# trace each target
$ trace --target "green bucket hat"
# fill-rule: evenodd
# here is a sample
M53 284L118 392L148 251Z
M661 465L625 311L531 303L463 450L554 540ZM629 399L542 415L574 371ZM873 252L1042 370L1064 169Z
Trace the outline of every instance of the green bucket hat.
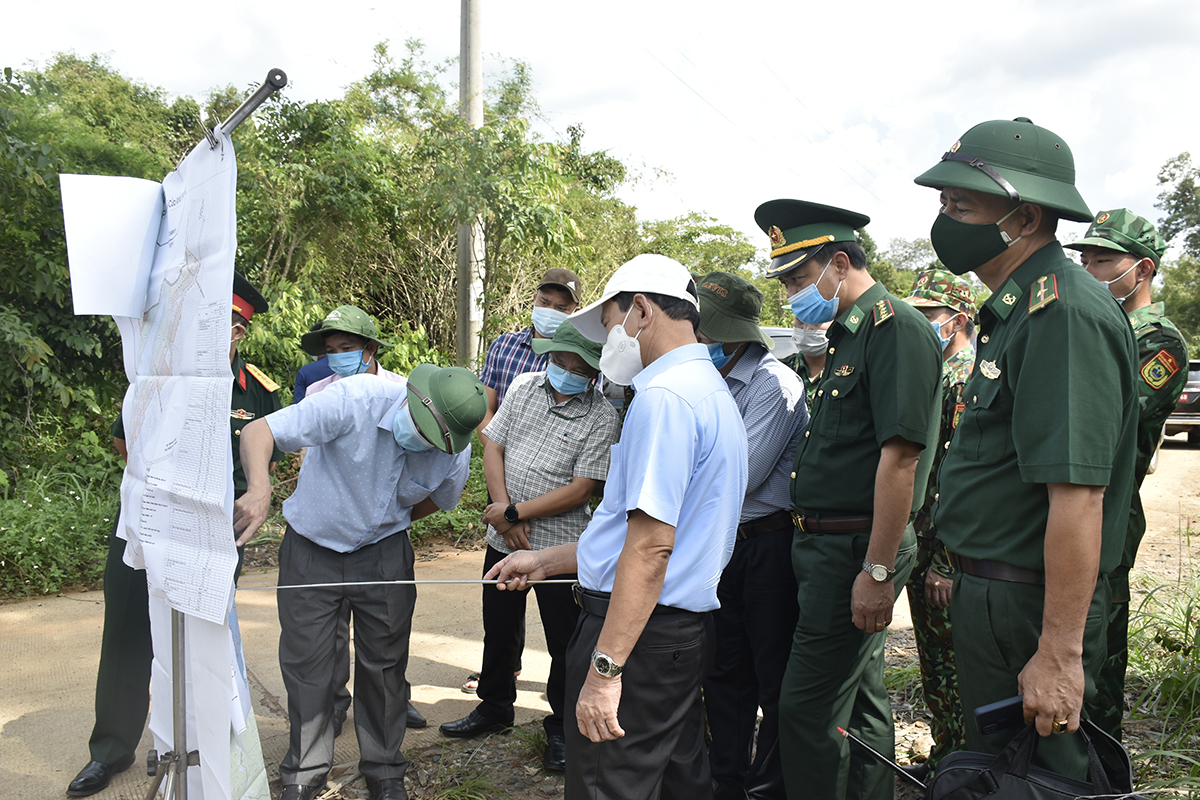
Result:
M775 278L793 269L817 253L826 244L833 242L857 242L856 230L866 226L871 221L869 216L835 207L792 199L780 199L762 203L755 211L754 220L768 236L771 244L771 262L764 274L769 278Z
M919 273L905 301L916 307L947 307L957 313L965 313L972 319L976 317L975 294L969 283L962 277L942 269L929 269Z
M332 332L342 332L352 334L377 343L382 348L391 345L380 340L375 323L365 311L352 305L343 305L330 312L320 324L320 326L301 336L301 348L307 353L314 356L325 355L324 339Z
M941 162L916 178L915 184L933 188L956 187L998 196L1007 196L1015 202L1030 202L1058 212L1063 218L1080 222L1089 222L1093 216L1075 186L1075 169L1071 150L1057 134L1033 124L1026 116L1011 121L997 120L980 123L963 134L942 157Z
M729 343L754 341L763 343L769 350L774 348L774 341L759 327L763 298L761 291L748 281L736 275L721 271L715 271L706 275L698 281L698 294L700 305L700 334L716 342Z
M481 383L473 373L461 367L440 368L431 364L420 364L412 371L407 380L408 401L413 420L423 436L441 451L452 454L460 453L469 449L472 431L484 420L488 407L486 393Z
M1089 245L1131 254L1139 258L1151 258L1156 268L1161 265L1161 260L1167 248L1167 244L1154 225L1126 208L1100 212L1092 223L1083 238L1066 245L1070 249L1080 250Z
M599 370L599 361L603 347L602 343L592 341L583 336L570 321L566 320L560 324L552 339L538 338L533 339L531 345L535 353L542 354L550 352L567 352L577 354L593 369Z

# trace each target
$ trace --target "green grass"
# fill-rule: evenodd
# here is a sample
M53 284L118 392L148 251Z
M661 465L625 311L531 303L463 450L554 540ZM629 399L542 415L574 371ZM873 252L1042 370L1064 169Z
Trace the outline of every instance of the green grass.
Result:
M437 512L426 518L413 523L410 533L411 542L418 544L429 537L440 535L455 539L456 544L482 540L486 533L486 526L480 521L486 506L487 490L483 472L482 456L483 448L477 434L473 434L470 473L460 501L454 509Z

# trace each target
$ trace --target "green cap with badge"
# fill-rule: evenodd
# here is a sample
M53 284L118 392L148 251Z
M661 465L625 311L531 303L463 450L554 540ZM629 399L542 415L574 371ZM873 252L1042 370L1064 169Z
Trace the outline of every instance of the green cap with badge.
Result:
M1084 237L1064 246L1078 251L1089 245L1131 254L1139 258L1151 258L1156 268L1160 265L1168 245L1154 225L1144 218L1127 209L1122 208L1099 213L1091 224Z
M919 273L905 301L916 307L947 307L957 313L964 313L973 320L976 314L975 295L973 288L964 278L942 269L929 269Z
M325 338L333 332L349 333L377 343L381 347L387 347L391 345L379 339L378 331L374 322L368 314L360 308L350 305L344 305L334 309L316 328L301 336L301 345L303 350L312 356L320 356L325 354Z
M941 162L916 178L916 184L938 189L953 187L1006 197L1015 202L1028 202L1056 211L1062 218L1082 222L1089 222L1093 216L1075 186L1075 169L1071 150L1058 134L1036 125L1027 117L1019 117L1011 121L997 120L980 123L963 134L942 157Z
M770 350L774 348L774 342L759 325L763 301L762 292L748 281L736 275L721 271L714 271L698 280L698 295L700 307L700 333L705 337L719 343L760 342Z
M603 343L593 341L583 336L569 319L562 322L558 327L552 339L540 338L532 339L531 346L535 353L542 354L550 352L567 352L577 354L590 366L594 369L599 370L599 362L603 347Z
M857 242L856 231L866 226L871 221L868 216L836 207L792 199L780 199L762 203L755 211L754 220L768 236L771 244L771 262L765 272L766 277L776 278L793 269L817 253L826 244L834 242Z
M441 368L432 364L420 364L412 371L407 380L408 402L412 418L422 435L437 448L445 453L456 454L469 449L472 431L481 423L488 410L487 397L483 385L471 371L460 367Z

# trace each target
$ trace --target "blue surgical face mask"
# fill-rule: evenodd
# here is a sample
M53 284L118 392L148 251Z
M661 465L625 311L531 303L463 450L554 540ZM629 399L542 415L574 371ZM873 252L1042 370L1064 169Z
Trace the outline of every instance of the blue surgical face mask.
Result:
M831 321L836 317L839 303L838 295L842 282L839 282L832 299L827 299L822 296L817 287L826 272L832 264L832 258L816 281L788 299L794 316L801 322L810 325L818 325Z
M532 319L535 330L543 337L552 338L562 322L568 318L567 314L552 308L535 306L532 311Z
M722 369L728 362L731 358L732 354L725 354L723 350L724 343L714 342L707 345L710 357L718 370Z
M424 452L434 447L421 436L412 418L406 401L397 411L393 419L392 430L395 441L403 449L410 452Z
M941 344L942 351L944 352L950 342L950 338L942 338L942 328L946 322L951 321L948 320L941 322L931 320L930 322Z
M590 379L564 369L553 362L549 362L547 368L547 376L554 389L564 395L575 395L583 393L591 383Z
M328 363L333 372L343 378L358 374L370 367L368 362L364 362L362 350L348 352L332 353L327 354Z

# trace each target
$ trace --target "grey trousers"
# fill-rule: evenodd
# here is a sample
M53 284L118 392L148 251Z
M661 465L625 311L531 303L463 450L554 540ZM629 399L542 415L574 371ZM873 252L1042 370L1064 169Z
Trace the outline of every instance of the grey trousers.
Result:
M402 752L407 704L405 675L416 590L414 586L368 586L278 591L278 613L281 627L279 662L287 691L290 726L289 749L280 766L282 784L323 785L332 763L334 742L333 713L338 671L337 630L341 622L343 600L349 604L354 623L355 664L354 720L360 751L360 772L371 782L403 776L408 764ZM405 530L351 553L341 553L318 546L288 527L279 552L279 585L400 580L413 580L414 555Z

